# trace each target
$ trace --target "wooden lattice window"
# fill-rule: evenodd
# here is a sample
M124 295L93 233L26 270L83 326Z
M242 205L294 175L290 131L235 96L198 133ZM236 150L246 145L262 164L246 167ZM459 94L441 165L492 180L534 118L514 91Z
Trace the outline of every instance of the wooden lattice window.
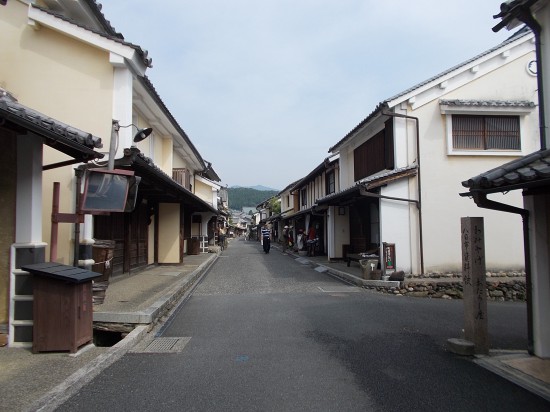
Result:
M189 170L185 168L175 168L174 170L173 168L172 178L178 183L185 188L189 190L193 189L192 188L191 183L191 175Z
M335 193L336 188L335 183L335 172L336 171L332 170L326 173L326 195L330 194Z
M383 170L392 170L394 167L394 146L393 127L392 118L385 123L385 128L354 150L354 180L357 181L361 179Z
M453 149L458 150L521 150L520 125L519 116L495 116L473 115L452 115L452 133Z

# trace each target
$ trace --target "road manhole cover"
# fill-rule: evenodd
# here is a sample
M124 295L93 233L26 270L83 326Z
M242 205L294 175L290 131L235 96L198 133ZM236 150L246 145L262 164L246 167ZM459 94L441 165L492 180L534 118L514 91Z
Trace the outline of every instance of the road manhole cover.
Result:
M178 353L182 351L190 340L190 337L162 337L155 339L147 345L144 349L139 352L143 353Z

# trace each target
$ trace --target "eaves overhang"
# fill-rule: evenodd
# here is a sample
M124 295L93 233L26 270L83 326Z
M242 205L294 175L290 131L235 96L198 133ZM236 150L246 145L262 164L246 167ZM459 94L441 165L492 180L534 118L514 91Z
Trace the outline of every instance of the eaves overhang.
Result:
M495 32L499 31L505 26L509 31L524 23L517 17L520 16L525 15L525 10L527 9L536 14L537 11L545 5L546 0L515 0L513 1L506 1L500 4L500 13L492 17L496 19L501 17L501 21L491 29Z
M277 196L281 196L283 193L288 192L289 192L289 195L292 191L292 190L301 179L299 179L289 184L283 189L279 192L278 191Z
M220 190L222 186L204 177L199 175L195 175L195 179L198 180L206 185L211 187L216 190Z
M101 49L115 55L124 58L135 73L139 75L143 75L148 67L152 67L152 61L148 56L148 52L143 50L138 46L125 41L119 37L108 35L77 24L64 16L59 14L35 5L31 3L28 10L29 25L40 25L44 26L97 48ZM110 57L114 65L119 63L116 58Z
M372 193L380 188L398 180L405 178L416 176L418 172L418 166L415 164L401 168L384 171L372 176L360 180L350 187L339 192L337 192L316 200L316 206L329 205L345 205L353 203L356 199L367 197L372 197Z
M527 28L522 28L509 38L496 46L468 60L450 68L389 98L381 101L370 114L332 147L328 151L334 153L373 122L381 114L382 110L394 108L402 103L407 104L414 110L427 102L432 101L492 71L513 59L534 51L535 45L531 42L534 38L534 34Z
M221 182L221 179L213 168L211 163L205 160L206 165L206 169L202 172L201 173L202 176L208 179L213 182Z
M337 163L339 158L339 154L327 157L327 158L306 176L296 182L290 187L290 191L296 190L305 185L316 179L317 177L322 176L323 172L330 169Z
M275 199L280 198L278 194L273 196L272 196L266 199L257 205L256 204L256 209L264 208L268 208L267 207L272 199Z
M348 188L316 200L316 205L341 205L345 203L352 203L353 200L360 197L360 193L363 188L364 191L364 187L360 184L356 184Z
M179 184L168 175L155 165L151 159L145 156L136 148L124 149L124 157L120 159L115 159L115 168L120 169L133 170L136 176L142 177L138 190L138 195L143 198L161 203L180 203L188 206L190 212L210 212L218 215L218 210Z
M97 1L99 0L83 0L79 1L71 0L42 0L48 9L59 14L63 15L76 23L92 29L98 30L110 35L123 39L122 34L117 32L102 12L102 4Z
M358 183L364 186L367 190L371 190L382 186L387 185L395 181L408 177L416 176L418 172L418 167L416 164L412 164L412 165L404 167L391 170L387 170L380 172L376 174L360 180Z
M355 136L369 124L382 115L382 111L389 108L386 102L380 102L376 107L369 115L349 132L339 141L333 146L329 148L328 152L334 153L340 150L343 145L353 137Z
M534 51L534 35L532 31L524 27L499 44L426 80L411 87L383 101L390 107L394 107L402 103L408 103L413 109L429 101L436 99L442 94L446 94L490 72L512 60Z
M521 189L531 189L543 187L550 187L550 149L535 152L495 168L462 182L463 187L468 188L469 192L459 194L462 196L469 196L475 192L486 193L486 194L511 191Z
M150 102L159 108L160 113L154 115L158 119L164 118L159 126L163 127L166 133L172 135L174 142L174 150L178 152L183 158L192 163L195 169L199 172L204 172L207 168L204 160L186 133L176 120L163 101L151 81L147 76L138 76L137 81L142 90L151 101ZM152 123L151 126L156 129L158 124ZM139 108L139 102L133 102L137 104Z
M536 108L536 104L532 101L498 100L480 100L450 99L452 100L441 99L439 102L441 114L470 114L474 113L493 114L500 115L504 114L511 115L526 115L532 112Z
M15 129L23 133L29 131L43 138L43 143L51 147L72 157L80 162L86 162L95 159L99 159L105 156L101 153L97 152L93 149L98 149L103 147L101 138L68 125L27 107L19 103L8 94L0 90L0 126Z
M266 222L274 222L278 221L282 219L282 214L280 213L278 214L269 216L266 220L268 221Z

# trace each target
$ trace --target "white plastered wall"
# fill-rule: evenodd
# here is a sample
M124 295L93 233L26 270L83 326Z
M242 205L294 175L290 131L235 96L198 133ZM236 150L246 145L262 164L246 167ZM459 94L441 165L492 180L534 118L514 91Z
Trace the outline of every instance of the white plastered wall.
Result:
M28 16L29 6L23 2L13 1L1 8L0 23L5 45L0 49L0 61L7 64L0 64L0 85L14 95L20 103L72 126L91 133L102 138L105 147L109 147L112 113L112 101L113 69L109 61L109 54L36 23L30 26ZM51 228L51 211L53 182L60 182L60 211L66 213L75 212L75 199L74 166L61 167L43 172L43 191L42 240L49 243ZM59 224L58 262L72 264L72 252L73 224ZM44 165L69 160L69 157L56 150L44 147ZM49 255L49 246L45 254Z
M519 216L478 208L472 200L457 195L467 190L460 184L463 180L499 166L515 158L508 156L473 155L465 156L447 154L446 116L441 114L438 98L407 114L420 118L422 199L425 271L461 271L460 217L469 216L484 216L486 239L486 263L488 270L507 270L520 269L524 267L521 219ZM536 80L529 76L525 68L528 62L535 55L531 53L520 58L453 91L443 95L441 99L496 100L524 100L536 102ZM537 126L538 122L537 110L533 110L528 116L521 116L522 152L516 153L516 157L538 150ZM500 194L490 195L490 199L522 208L521 192L517 191L504 195Z
M180 204L173 204L161 203L159 206L159 232L163 234L159 238L159 246L158 259L160 264L175 263L180 263Z

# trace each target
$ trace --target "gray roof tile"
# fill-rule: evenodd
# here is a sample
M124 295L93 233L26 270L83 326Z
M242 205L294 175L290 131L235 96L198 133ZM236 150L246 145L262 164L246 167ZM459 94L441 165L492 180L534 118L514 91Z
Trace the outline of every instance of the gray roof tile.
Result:
M536 106L534 102L529 101L493 100L463 100L459 99L449 100L444 100L440 100L440 105L444 105L456 107L496 107L494 108L503 107L523 107L532 108Z
M516 32L506 40L498 45L468 60L450 68L434 76L383 101L379 103L375 109L362 121L339 141L328 150L330 152L337 148L352 136L365 125L369 123L374 118L385 108L388 108L388 103L408 94L434 81L479 59L520 38L527 35L532 32L526 27L524 27Z
M77 156L84 154L87 158L91 157L102 158L102 154L94 151L93 149L98 149L103 147L101 138L88 133L45 115L21 104L8 93L0 89L0 119L10 122L33 132L46 138L46 143L57 148L61 151L71 155Z
M528 155L512 161L462 182L463 186L471 190L469 191L500 192L529 187L546 185L550 185L550 149L545 149Z
M116 42L127 46L133 48L139 55L143 63L147 67L152 67L152 59L148 57L148 51L143 49L139 46L129 42L125 41L123 36L119 33L117 33L113 30L108 30L104 32L95 29L84 25L62 14L53 11L35 4L32 4L32 8L33 7L51 15L62 20L79 27L90 31L98 35Z

